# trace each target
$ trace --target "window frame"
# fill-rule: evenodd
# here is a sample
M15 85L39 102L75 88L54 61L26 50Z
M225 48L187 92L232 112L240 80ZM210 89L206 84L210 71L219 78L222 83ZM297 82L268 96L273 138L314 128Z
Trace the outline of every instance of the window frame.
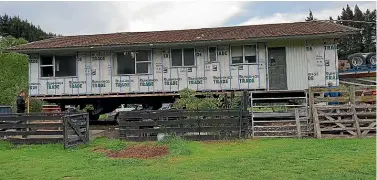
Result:
M59 55L54 55L56 54L52 55L39 55L39 61L38 65L39 71L39 75L38 73L40 79L48 79L67 78L74 78L78 76L78 63L76 55L75 63L75 68L76 66L75 74L77 75L71 76L62 76L56 77L56 72L55 74L56 68L56 63L55 56L60 56ZM42 76L42 72L41 68L43 68L44 67L52 67L53 69L53 76L48 77L44 77ZM48 65L43 65L41 64L42 60L41 61L41 56L52 56L52 64ZM60 66L59 64L59 68L60 70ZM74 56L73 54L72 56Z
M258 53L257 49L257 45L255 44L244 44L240 45L230 45L230 55L231 65L255 65L259 63L258 60L257 52ZM255 47L255 51L256 61L255 63L249 63L245 62L245 46L253 46ZM242 58L243 62L241 63L233 63L232 54L232 47L236 47L238 46L242 46Z
M170 53L169 51L170 58L169 58L170 64L171 66L169 67L174 68L180 68L191 67L195 67L196 65L196 48L194 47L186 47L184 48L171 48L169 49ZM173 66L172 63L173 60L172 55L172 49L179 49L181 50L182 62L181 61L182 65L180 66ZM185 62L184 55L184 49L193 49L194 64L192 65L185 66L184 63Z
M151 49L140 49L136 50L132 50L118 51L114 52L115 59L114 57L114 59L115 63L113 62L115 65L116 63L116 70L113 75L123 76L127 76L144 75L151 75L153 71L152 72L153 64L152 66L153 58L153 53ZM149 54L150 60L148 61L137 61L137 55L135 56L134 61L135 61L134 63L135 73L133 74L119 74L118 71L118 62L117 53L132 52L134 52L136 54L137 51L148 51L148 56ZM144 63L148 63L149 66L148 71L152 71L151 72L145 73L137 73L137 64L141 63L140 64Z
M207 53L208 51L207 56L207 57L209 61L208 62L214 63L219 62L218 59L218 46L208 46L207 49ZM216 57L215 61L211 61L210 56L210 50L209 49L211 48L216 48L215 53L215 57Z

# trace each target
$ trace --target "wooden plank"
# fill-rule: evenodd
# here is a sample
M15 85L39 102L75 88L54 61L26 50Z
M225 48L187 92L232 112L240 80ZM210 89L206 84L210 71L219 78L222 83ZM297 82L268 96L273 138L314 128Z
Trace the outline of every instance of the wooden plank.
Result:
M69 129L68 124L68 117L63 117L63 124L64 122L63 130L64 134L63 137L64 149L65 149L69 148L68 141L69 134L68 133L68 127Z
M354 114L351 112L342 112L340 113L318 113L318 117L325 117L330 116L328 117L333 116L350 116Z
M376 122L371 123L367 128L362 127L361 129L364 130L361 135L363 136L367 135L370 131L371 130L375 130L376 128Z
M238 131L239 129L239 127L199 127L201 128L198 127L194 128L167 128L153 129L147 128L149 129L119 129L120 133L127 133L131 134L140 133L157 133L176 132L207 132L226 131Z
M359 123L367 123L376 122L376 119L359 119Z
M27 139L11 138L7 138L8 141L14 144L44 144L59 143L63 142L63 138L31 138Z
M354 101L359 102L376 102L376 95L368 95L364 96L360 96L356 97L356 100Z
M297 121L293 120L263 120L257 121L259 120L254 120L254 123L294 123ZM304 119L303 121L305 121Z
M77 127L72 124L71 125L71 120L68 116L67 121L68 119L68 128L69 126L68 130L70 128L74 130L76 133L81 139L81 140L85 141L85 137L81 134L81 132L78 127Z
M63 127L63 124L61 123L48 123L32 124L1 124L0 122L0 129L7 129L24 128L42 128L40 129L47 128L56 128Z
M343 109L350 109L352 108L351 105L323 105L325 106L321 105L323 106L316 106L316 107L318 111L324 110L328 110Z
M333 123L353 123L356 121L352 120L326 120L324 121L320 121L320 124Z
M315 134L317 138L321 139L321 132L320 125L319 121L318 112L316 108L317 107L313 107L313 116L314 126Z
M238 118L233 118L213 119L195 119L191 118L187 119L171 120L163 121L137 121L125 121L123 120L119 121L119 125L122 126L156 126L160 125L163 126L174 125L178 125L185 124L183 125L198 124L226 124L224 123L232 124L239 124L239 122L240 118L236 117ZM248 121L248 119L242 119L241 117L242 121L240 122L244 123Z
M314 103L327 102L349 102L349 97L324 97L322 98L316 98L314 99Z
M359 116L376 116L376 112L357 112L355 113Z
M11 121L25 121L42 120L51 120L49 121L58 120L62 120L62 116L8 116L0 115L0 121L6 121L4 122Z
M295 127L298 125L278 125L276 126L253 126L256 128L282 128L287 127L287 128L291 127ZM305 127L308 125L301 125L301 127Z
M223 110L203 111L191 111L181 110L177 111L177 110L157 111L138 111L120 112L119 116L121 120L122 119L138 118L145 119L153 119L167 117L176 117L197 116L239 116L239 110L225 110L221 109Z
M25 135L62 135L64 134L63 131L0 131L0 136L8 136Z
M298 109L295 109L295 118L296 122L297 134L298 138L301 138L302 137L301 132L301 126L300 122Z
M342 87L333 87L329 88L325 87L321 87L319 88L310 88L312 93L328 92L348 92L350 91L346 88Z
M321 131L343 131L354 130L355 132L356 128L351 127L353 128L336 128L328 127L326 128L321 128Z

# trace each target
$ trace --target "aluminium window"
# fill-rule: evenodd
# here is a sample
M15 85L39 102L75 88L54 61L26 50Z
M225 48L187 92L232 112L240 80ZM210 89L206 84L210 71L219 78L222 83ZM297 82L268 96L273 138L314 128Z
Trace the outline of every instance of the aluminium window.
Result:
M217 48L215 47L209 47L208 50L208 54L209 62L217 62Z
M231 46L231 52L232 64L253 64L257 63L256 56L256 46L254 45L241 45L239 46Z
M187 66L194 66L195 64L195 52L194 48L185 48L183 49L171 49L171 65L172 67Z
M151 51L149 50L140 50L136 51L132 51L120 52L116 53L117 59L117 74L129 75L140 74L147 74L151 73Z
M41 55L40 58L41 63L40 64L41 73L40 71L40 77L67 77L76 76L76 56L72 55L51 55L47 56L45 55Z

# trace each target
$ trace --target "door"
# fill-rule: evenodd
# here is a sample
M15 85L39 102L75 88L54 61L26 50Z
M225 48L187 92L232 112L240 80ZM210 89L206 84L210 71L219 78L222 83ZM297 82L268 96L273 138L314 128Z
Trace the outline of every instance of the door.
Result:
M281 47L277 48L268 48L268 63L269 83L269 89L274 90L286 90L287 88L287 83L286 62L286 58L285 47Z

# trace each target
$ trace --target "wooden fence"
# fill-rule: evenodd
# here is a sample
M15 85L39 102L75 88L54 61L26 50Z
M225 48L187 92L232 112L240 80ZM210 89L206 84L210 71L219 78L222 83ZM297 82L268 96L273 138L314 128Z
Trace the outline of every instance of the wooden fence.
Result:
M9 141L15 144L32 144L55 143L64 143L64 147L72 147L72 141L76 138L76 136L84 137L74 143L73 142L73 146L79 144L88 142L89 131L88 126L89 122L86 114L71 115L67 113L36 113L14 114L0 114L0 137ZM69 131L71 129L77 129L80 128L76 133L76 135L72 135ZM85 124L86 129L81 128L81 124Z
M365 87L358 87L352 86L347 88L314 88L310 89L310 96L309 100L311 105L311 111L314 127L314 133L316 138L331 137L356 137L375 136L376 128L376 99L375 91L375 86L369 87L367 91ZM325 92L340 92L339 97L323 97Z
M180 136L189 140L203 140L226 139L230 139L247 137L250 133L248 130L249 124L249 119L248 112L241 109L223 109L221 110L196 111L182 110L173 110L151 111L142 111L120 112L119 119L120 137L124 139L136 141L153 140L157 140L159 137L173 135Z

